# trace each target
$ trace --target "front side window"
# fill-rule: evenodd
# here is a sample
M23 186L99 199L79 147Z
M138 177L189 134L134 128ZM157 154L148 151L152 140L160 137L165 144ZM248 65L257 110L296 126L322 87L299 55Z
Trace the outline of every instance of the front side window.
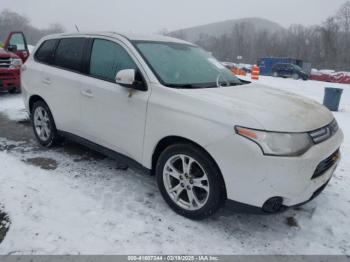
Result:
M85 40L84 38L68 38L64 39L61 39L56 50L54 62L55 65L66 69L77 71L81 71L82 65L82 59Z
M106 80L115 82L115 78L117 73L121 70L126 69L133 69L138 70L136 65L130 56L123 47L113 42L106 40L99 39L95 39L93 45L91 54L90 67L90 75L94 77Z
M49 64L52 62L53 55L57 44L58 40L54 39L52 40L48 40L43 43L35 54L35 59L40 62L44 63Z
M231 71L226 68L207 52L198 47L187 44L167 42L137 41L132 42L139 51L163 85L171 87L186 88L206 88L241 84L240 80L233 75Z

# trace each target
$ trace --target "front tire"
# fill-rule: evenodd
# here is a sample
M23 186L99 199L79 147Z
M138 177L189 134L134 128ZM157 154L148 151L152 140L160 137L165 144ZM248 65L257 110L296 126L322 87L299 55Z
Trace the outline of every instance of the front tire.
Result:
M9 95L10 94L15 94L20 93L20 89L18 89L15 87L8 90Z
M224 202L225 188L221 174L214 162L207 153L197 147L190 144L175 144L165 149L159 157L156 167L156 173L158 186L163 197L169 206L177 213L191 219L198 220L206 218L210 216L216 212Z
M296 73L295 72L292 76L293 79L295 80L299 80L299 75Z
M55 123L50 110L46 103L40 99L39 101L35 102L31 114L31 120L34 133L38 141L42 146L47 147L51 147L58 144L61 139L58 134Z

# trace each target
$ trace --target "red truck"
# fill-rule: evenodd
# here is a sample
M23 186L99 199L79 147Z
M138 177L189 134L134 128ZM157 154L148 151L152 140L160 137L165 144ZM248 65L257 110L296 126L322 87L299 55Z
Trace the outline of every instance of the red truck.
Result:
M0 91L7 91L10 93L15 93L20 92L21 88L21 68L23 63L28 59L29 53L27 43L24 34L21 32L11 32L5 42L3 48L0 48Z

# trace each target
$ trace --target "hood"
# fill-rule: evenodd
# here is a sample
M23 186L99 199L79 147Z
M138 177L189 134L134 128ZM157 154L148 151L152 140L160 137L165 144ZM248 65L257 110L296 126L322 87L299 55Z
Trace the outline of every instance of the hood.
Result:
M238 116L237 112L241 112L257 121L265 130L283 132L303 132L312 131L322 127L330 123L334 118L331 112L326 108L317 102L301 96L261 85L252 83L247 85L217 88L201 89L183 90L186 94L190 95L194 98L200 99L219 107L223 107L227 110L231 110L233 116ZM232 119L232 123L236 125L241 125L242 119ZM255 126L245 126L253 128Z
M16 54L9 52L2 48L0 48L0 58L18 58L18 56Z

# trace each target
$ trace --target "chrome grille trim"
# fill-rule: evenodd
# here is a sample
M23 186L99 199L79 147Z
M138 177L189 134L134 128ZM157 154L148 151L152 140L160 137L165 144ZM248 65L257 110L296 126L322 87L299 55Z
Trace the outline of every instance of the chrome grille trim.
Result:
M315 144L318 144L332 137L338 130L339 129L337 121L334 119L330 124L320 129L310 132L309 133L312 139Z
M9 68L11 63L11 59L9 58L3 59L5 58L0 58L0 68Z

